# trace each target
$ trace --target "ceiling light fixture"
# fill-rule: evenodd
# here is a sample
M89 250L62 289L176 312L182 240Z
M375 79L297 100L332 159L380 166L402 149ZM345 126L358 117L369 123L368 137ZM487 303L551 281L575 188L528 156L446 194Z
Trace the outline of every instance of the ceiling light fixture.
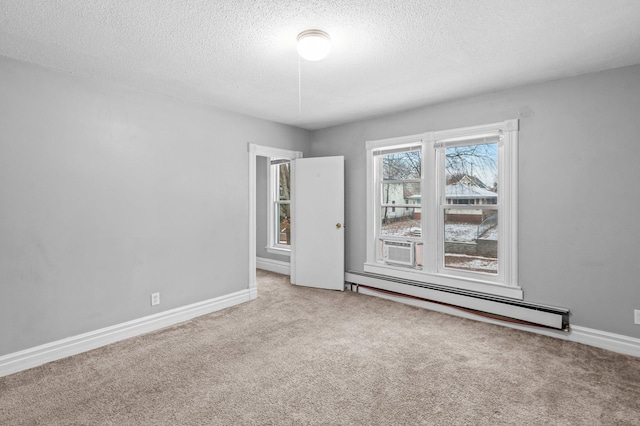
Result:
M329 53L331 49L331 44L329 35L325 31L314 29L310 29L302 32L297 36L297 49L300 56L309 61L318 61L326 57Z

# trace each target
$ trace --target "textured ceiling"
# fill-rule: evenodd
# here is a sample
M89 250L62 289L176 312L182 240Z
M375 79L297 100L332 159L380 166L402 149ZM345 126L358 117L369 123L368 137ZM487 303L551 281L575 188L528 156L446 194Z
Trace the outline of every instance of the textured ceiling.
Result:
M76 74L108 81L149 92L180 98L308 129L315 129L427 104L515 86L640 63L640 0L310 0L296 1L274 0L119 0L1 0L0 5L0 54ZM295 49L296 35L309 27L328 31L333 41L332 53L322 62L300 62Z

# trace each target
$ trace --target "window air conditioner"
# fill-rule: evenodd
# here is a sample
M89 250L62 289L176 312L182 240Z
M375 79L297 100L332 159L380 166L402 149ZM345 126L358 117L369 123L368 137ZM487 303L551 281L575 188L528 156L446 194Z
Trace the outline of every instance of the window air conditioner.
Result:
M415 257L414 242L405 242L389 240L383 240L383 259L386 263L413 266L415 265Z

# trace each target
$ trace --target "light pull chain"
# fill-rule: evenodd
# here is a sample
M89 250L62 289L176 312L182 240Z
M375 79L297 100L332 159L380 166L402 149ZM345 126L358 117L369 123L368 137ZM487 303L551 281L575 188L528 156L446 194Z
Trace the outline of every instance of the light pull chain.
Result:
M298 116L299 120L301 116L301 59L299 55L298 57Z

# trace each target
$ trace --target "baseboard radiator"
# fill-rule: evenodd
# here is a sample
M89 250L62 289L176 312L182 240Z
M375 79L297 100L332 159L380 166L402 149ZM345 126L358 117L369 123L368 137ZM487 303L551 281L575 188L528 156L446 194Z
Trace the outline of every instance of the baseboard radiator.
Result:
M444 305L494 319L529 325L539 326L568 331L570 330L568 309L548 306L508 298L432 284L369 273L356 271L346 271L345 280L348 289L358 292L361 288L398 297L407 297L437 304Z

